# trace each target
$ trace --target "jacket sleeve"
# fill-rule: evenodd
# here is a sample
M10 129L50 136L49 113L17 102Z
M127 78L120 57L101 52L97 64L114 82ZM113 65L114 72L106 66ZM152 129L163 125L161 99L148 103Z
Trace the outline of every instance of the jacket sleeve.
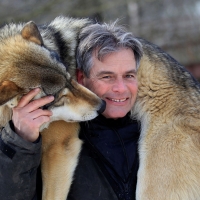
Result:
M41 139L36 143L32 143L24 140L19 136L12 130L12 123L8 123L0 132L0 200L32 200L36 193L36 182L37 170L40 164L41 158Z

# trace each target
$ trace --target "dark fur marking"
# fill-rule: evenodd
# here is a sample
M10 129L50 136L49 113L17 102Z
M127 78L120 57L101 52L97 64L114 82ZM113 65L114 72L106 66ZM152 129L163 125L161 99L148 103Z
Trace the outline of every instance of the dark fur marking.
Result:
M146 55L150 58L155 59L155 55L157 55L161 54L163 56L160 56L157 58L158 62L160 61L164 63L166 63L166 67L171 68L171 70L167 70L167 71L169 78L170 79L176 84L180 85L185 89L191 86L191 87L198 88L199 91L200 89L200 85L199 83L187 69L183 66L176 60L167 53L163 51L160 47L145 40L140 38L138 38L139 40L142 44ZM178 77L174 75L178 74L177 73L180 74L182 75ZM178 72L176 73L173 72L176 71ZM147 51L144 49L148 49ZM189 76L190 78L187 77Z

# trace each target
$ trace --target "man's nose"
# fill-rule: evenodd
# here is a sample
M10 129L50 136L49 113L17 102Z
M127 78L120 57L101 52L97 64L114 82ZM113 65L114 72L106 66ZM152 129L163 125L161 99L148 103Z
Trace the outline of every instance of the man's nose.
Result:
M120 93L124 92L127 88L126 89L126 84L125 84L123 79L119 79L114 82L116 83L114 83L112 88L114 92L120 92Z

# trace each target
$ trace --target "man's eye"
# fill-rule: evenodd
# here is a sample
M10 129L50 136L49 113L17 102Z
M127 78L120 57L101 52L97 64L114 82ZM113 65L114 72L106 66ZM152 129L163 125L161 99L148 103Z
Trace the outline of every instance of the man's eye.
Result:
M131 74L127 75L126 74L126 78L135 78L135 75L129 75Z
M104 76L101 78L106 79L111 79L111 76Z

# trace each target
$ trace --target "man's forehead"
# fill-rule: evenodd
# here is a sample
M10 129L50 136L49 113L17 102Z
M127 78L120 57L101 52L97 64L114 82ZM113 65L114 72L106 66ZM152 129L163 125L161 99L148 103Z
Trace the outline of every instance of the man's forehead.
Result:
M130 49L122 49L121 51L113 52L108 54L101 59L98 59L97 55L94 52L93 56L93 60L92 67L90 71L91 72L94 74L119 74L132 73L136 73L136 62L134 56L134 55Z
M126 71L119 71L121 72L113 70L114 71L112 71L108 69L109 70L102 70L94 71L96 70L93 71L92 69L92 73L94 73L98 76L104 75L105 74L110 75L114 75L117 74L115 75L122 74L136 74L137 73L136 69L126 70L128 71L124 70Z

